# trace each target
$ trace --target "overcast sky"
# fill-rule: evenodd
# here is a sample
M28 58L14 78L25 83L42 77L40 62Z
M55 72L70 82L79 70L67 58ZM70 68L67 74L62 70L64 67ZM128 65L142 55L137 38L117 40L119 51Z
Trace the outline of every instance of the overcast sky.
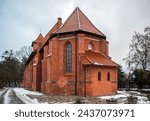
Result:
M118 63L123 65L124 63L122 59L127 56L127 54L129 51L129 46L132 36L135 31L142 33L145 27L150 26L150 0L0 0L0 54L6 50L18 50L25 45L27 46L31 45L31 42L36 39L40 32L44 35L48 32L55 23L60 16L64 22L77 6L82 10L85 15L89 18L94 25L106 35L109 42L109 49L110 55L114 61Z

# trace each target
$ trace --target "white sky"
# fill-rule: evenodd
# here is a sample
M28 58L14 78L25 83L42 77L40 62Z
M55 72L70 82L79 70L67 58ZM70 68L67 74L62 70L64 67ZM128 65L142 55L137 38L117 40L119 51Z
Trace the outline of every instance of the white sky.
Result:
M142 33L145 27L150 26L150 0L0 0L0 54L7 50L13 49L14 50L18 50L25 45L27 46L31 45L31 42L36 39L40 32L44 35L48 32L55 23L60 16L64 22L77 6L78 6L96 27L106 35L109 42L109 49L110 55L114 61L115 61L119 64L124 65L124 61L122 59L126 57L129 50L129 44L133 35L135 31Z

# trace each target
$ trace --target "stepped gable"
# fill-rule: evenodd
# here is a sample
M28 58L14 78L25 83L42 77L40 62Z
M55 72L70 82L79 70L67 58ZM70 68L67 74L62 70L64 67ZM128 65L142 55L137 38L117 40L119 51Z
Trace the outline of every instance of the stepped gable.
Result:
M91 23L91 22L78 7L77 7L69 17L63 25L63 26L60 27L57 32L55 32L56 34L63 33L78 31L82 31L91 33L105 37L106 36Z

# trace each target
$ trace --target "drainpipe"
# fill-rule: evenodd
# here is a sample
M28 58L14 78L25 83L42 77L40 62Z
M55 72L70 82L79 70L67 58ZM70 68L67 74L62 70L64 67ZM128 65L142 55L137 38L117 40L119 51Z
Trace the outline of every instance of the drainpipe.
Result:
M78 49L77 45L78 41L77 43L78 39L77 33L75 33L75 95L77 95L77 81L78 77L77 68L77 64L78 58L77 60L78 56L77 58L78 53L76 52L78 52L77 47Z
M86 66L84 66L84 95L86 98Z

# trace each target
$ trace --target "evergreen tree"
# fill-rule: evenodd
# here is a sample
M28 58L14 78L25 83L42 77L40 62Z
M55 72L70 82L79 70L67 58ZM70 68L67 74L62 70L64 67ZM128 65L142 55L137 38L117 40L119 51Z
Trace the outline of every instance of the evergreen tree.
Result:
M123 86L123 82L125 75L124 71L123 70L121 65L119 65L118 70L118 88L122 88Z

